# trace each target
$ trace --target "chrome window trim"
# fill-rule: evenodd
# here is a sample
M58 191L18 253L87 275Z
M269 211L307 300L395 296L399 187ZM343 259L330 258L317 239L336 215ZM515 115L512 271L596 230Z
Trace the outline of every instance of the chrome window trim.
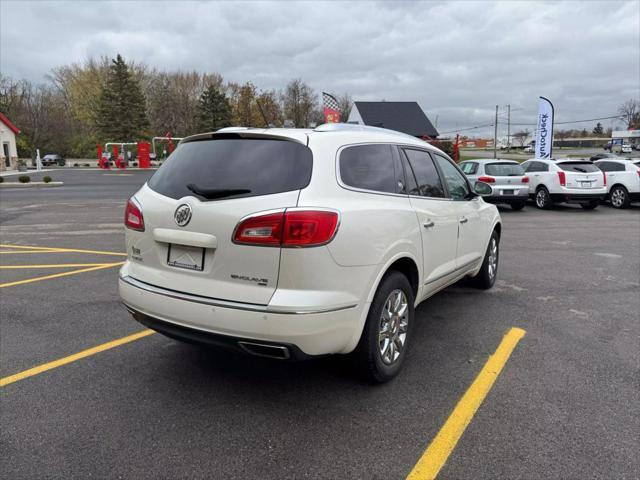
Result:
M340 155L343 149L355 146L380 145L388 145L392 147L407 147L431 153L429 149L421 146L409 144L384 142L363 142L352 144L344 145L337 150L335 162L335 172L338 185L342 188L346 190L362 193L396 197L443 201L453 201L453 199L445 197L430 197L417 195L403 194L395 193L364 189L350 186L344 183L341 178L340 171Z

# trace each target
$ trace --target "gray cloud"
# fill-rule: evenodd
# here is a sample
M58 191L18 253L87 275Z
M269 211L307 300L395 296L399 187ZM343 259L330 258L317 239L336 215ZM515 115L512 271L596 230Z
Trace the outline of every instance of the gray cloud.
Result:
M611 115L624 99L640 97L640 2L479 2L300 2L109 2L1 1L0 6L0 69L5 75L39 81L55 66L80 61L90 56L123 54L125 58L146 63L160 69L193 69L220 73L228 80L253 82L262 89L281 88L290 78L301 77L319 91L350 92L356 100L417 100L433 120L437 115L441 131L491 122L495 104L512 104L514 122L533 122L538 94L553 99L559 121ZM583 125L591 129L594 122Z

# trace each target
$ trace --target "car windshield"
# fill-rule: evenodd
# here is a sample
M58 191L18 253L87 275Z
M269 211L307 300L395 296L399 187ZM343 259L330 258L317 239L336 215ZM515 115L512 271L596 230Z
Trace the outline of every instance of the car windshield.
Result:
M485 172L487 175L498 176L521 176L525 174L524 170L520 164L507 162L502 162L500 163L490 163L485 165Z
M565 162L556 164L563 170L570 172L587 173L594 172L598 172L599 168L591 162Z
M245 138L230 135L220 139L193 141L180 145L156 173L148 182L149 187L161 194L176 199L194 194L204 200L231 197L245 197L272 194L304 188L309 183L312 169L312 154L309 148L296 142L283 140Z

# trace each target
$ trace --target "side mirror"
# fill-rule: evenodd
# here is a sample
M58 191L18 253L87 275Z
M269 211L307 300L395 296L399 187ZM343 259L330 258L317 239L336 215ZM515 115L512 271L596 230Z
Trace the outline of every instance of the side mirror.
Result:
M486 183L478 181L474 185L474 192L478 194L479 195L489 195L492 193L492 189L490 185Z

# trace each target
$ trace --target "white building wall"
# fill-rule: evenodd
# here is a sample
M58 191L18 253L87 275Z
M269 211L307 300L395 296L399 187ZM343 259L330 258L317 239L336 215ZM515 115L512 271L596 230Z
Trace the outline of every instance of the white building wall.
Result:
M16 137L13 131L8 128L1 120L0 122L0 171L16 169L17 157ZM5 150L4 145L8 144L9 154L8 163L5 157Z
M350 123L364 125L363 119L362 118L355 104L354 104L349 114L347 121L347 123Z

